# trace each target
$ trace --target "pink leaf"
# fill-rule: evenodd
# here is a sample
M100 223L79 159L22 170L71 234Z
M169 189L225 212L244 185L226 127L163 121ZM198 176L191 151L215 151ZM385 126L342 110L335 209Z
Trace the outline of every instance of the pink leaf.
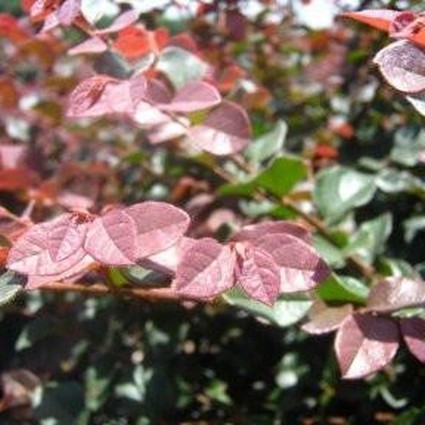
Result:
M215 87L207 83L199 81L195 81L188 84L178 91L175 96L169 104L165 104L157 105L162 109L167 111L189 113L210 108L217 105L221 102L221 96Z
M186 251L177 267L176 276L174 283L176 290L180 296L190 298L201 300L206 300L214 298L232 287L235 283L234 279L235 255L228 246L224 246L212 239L208 238L204 238L197 241Z
M0 169L11 169L19 167L21 164L26 150L23 146L13 145L0 145Z
M405 12L399 12L394 10L376 9L377 10L371 9L373 10L365 10L357 12L347 12L340 15L344 17L350 18L363 23L369 25L382 31L389 31L392 22L396 17Z
M364 314L354 314L349 316L344 320L337 333L335 341L335 350L338 361L343 377L347 379L357 379L362 378L383 368L389 364L396 354L399 345L398 338L398 328L395 322L390 319Z
M57 13L57 17L60 23L65 26L70 26L73 22L80 12L81 0L65 0L59 8Z
M416 93L425 90L425 51L408 41L402 40L391 44L378 52L373 61L379 66L380 70L388 83L398 90L407 93Z
M164 83L159 80L155 79L149 79L147 81L145 93L145 100L151 104L155 105L160 104L166 104L172 101L172 95L170 91Z
M107 86L112 83L116 83L116 80L106 75L97 75L79 83L70 95L67 113L68 117L81 117L86 115L89 110L99 99Z
M419 361L425 363L425 322L423 319L416 317L412 318L406 319L401 320L401 329L404 340L410 351Z
M189 216L182 210L167 203L150 201L137 204L126 209L126 213L133 219L136 224L137 231L136 244L136 254L138 259L152 255L161 251L169 247L178 241L184 234L189 226L190 220Z
M301 327L304 331L310 334L323 334L331 332L338 329L347 316L352 314L353 308L351 304L347 304L342 306L332 307L327 305L322 301L318 299L308 313L308 321Z
M382 280L372 287L368 296L367 307L369 310L382 312L398 310L402 308L425 304L425 282L420 280L414 280L401 277L394 277Z
M71 55L86 54L101 53L107 50L108 46L100 37L95 36L90 38L75 46L68 50L68 54Z
M279 233L264 236L254 242L255 246L260 248L271 254L280 269L281 285L281 292L290 293L310 290L326 279L330 272L329 268L324 261L315 250L315 249L301 239L292 235Z
M193 143L201 149L216 155L227 155L235 153L245 148L249 142L251 132L249 119L244 109L236 104L224 100L220 105L209 113L203 123L189 129L188 134Z
M87 252L95 259L105 264L118 266L135 264L137 260L157 253L169 247L178 241L186 231L189 224L189 217L181 210L169 204L158 202L146 202L123 209L112 210L95 220L89 227L84 247Z
M49 276L63 273L68 270L83 259L86 254L82 247L83 241L78 239L84 237L87 227L87 223L75 224L80 229L76 230L63 232L64 223L67 223L70 213L50 221L33 226L16 241L9 253L7 261L7 267L12 270L29 275L45 275ZM53 242L48 239L51 233L55 238ZM61 241L60 234L65 238L70 237L70 241L63 239Z
M137 229L134 220L122 209L116 209L109 212L93 221L90 225L83 248L94 258L98 261L104 264L118 266L135 264L137 258L136 251L136 239Z
M282 221L266 221L259 223L246 226L238 232L232 237L232 241L255 241L266 235L275 234L288 234L301 239L306 243L311 244L311 235L309 231L303 227L294 223Z
M134 23L138 20L138 13L133 9L131 9L118 16L115 20L108 28L101 29L94 31L94 34L100 35L113 33L118 32L126 28Z
M147 134L150 143L157 144L181 137L185 135L187 131L187 127L179 122L171 121L160 124L148 129Z
M238 255L238 259L239 265L237 275L238 283L248 296L268 305L272 306L278 297L280 290L280 279L279 268L271 255L262 249L251 247L245 247L241 244L236 246L236 251Z

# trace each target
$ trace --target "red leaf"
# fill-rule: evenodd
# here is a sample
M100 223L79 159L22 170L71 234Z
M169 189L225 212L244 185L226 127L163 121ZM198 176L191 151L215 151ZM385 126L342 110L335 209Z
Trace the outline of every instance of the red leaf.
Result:
M75 46L68 50L68 54L71 55L85 54L100 53L106 51L108 47L106 43L98 36L95 36L90 38Z
M236 277L241 288L245 291L247 295L265 304L272 306L278 297L280 290L280 279L279 268L271 255L262 249L251 247L245 247L241 244L237 244L236 249L239 265Z
M181 210L169 204L158 202L145 202L123 209L110 211L97 219L90 225L84 246L85 250L93 257L104 264L119 266L135 264L137 260L157 253L176 243L184 234L189 224L189 217Z
M38 180L35 175L26 168L21 167L19 168L0 170L0 191L14 191L18 190L27 189L31 187Z
M414 93L425 90L425 51L422 49L407 41L403 40L391 44L378 52L374 59L374 63L378 65L387 82L398 90L407 93Z
M406 319L401 320L401 329L404 340L410 351L419 361L425 363L425 322L423 319L416 317L412 318Z
M100 35L113 33L118 32L128 27L138 20L138 13L133 9L131 9L118 16L110 26L106 28L97 30L92 33L95 34Z
M343 377L347 379L355 379L362 378L383 368L389 364L396 354L399 345L398 338L398 328L395 322L390 319L370 315L354 314L349 316L344 320L337 333L335 341L335 350L338 361Z
M425 20L424 16L418 16L415 20L415 16L411 13L407 12L401 16L393 22L393 27L391 32L391 36L395 38L406 39L417 45L421 47L425 47Z
M232 241L250 241L254 242L266 235L277 234L288 234L301 239L305 242L311 244L312 240L310 232L303 227L294 223L279 221L266 221L259 223L246 226L232 237Z
M78 224L73 221L71 214L65 214L50 221L33 226L18 239L10 250L7 263L8 268L15 271L30 275L35 275L50 276L60 274L70 269L82 260L86 255L85 251L82 249L83 239L86 232L87 223ZM70 230L73 226L81 228L73 231ZM49 235L53 235L54 241L49 240ZM64 227L68 227L68 231L64 231ZM71 237L69 241L65 238Z
M29 35L24 29L20 28L18 20L12 16L6 13L0 13L0 37L6 37L11 41L16 43L20 43L28 40L30 37Z
M322 301L318 299L308 313L308 321L301 327L304 331L310 334L323 334L331 332L338 329L347 316L352 314L353 308L351 304L347 304L342 306L332 307L328 306Z
M251 132L249 119L244 109L236 104L224 100L219 106L209 113L203 123L189 129L188 134L193 143L202 149L216 155L227 155L235 153L245 148L249 141Z
M400 308L411 307L425 304L425 282L420 280L413 280L401 277L394 277L382 280L372 287L369 294L367 304L367 308L372 311L386 312L402 309Z
M400 12L393 10L378 9L374 10L365 10L357 12L348 12L341 14L341 16L353 19L365 24L369 25L382 31L389 31L392 22L396 17L405 12Z
M287 234L278 233L264 236L254 242L255 246L260 248L271 254L280 269L281 287L281 291L286 293L306 291L313 288L326 279L330 272L328 267L324 261L314 249L307 243L297 237Z
M189 113L210 108L217 105L221 102L221 96L214 86L204 82L196 81L188 84L178 91L175 96L169 104L161 104L157 106L163 110L176 112Z
M116 83L118 81L106 75L96 75L79 83L70 95L67 113L68 117L79 117L86 116L85 113L98 101L105 89L110 83Z
M51 14L55 11L59 2L58 0L36 0L32 5L30 11L30 15L33 21L41 21Z
M177 267L176 276L174 283L176 290L180 296L200 300L206 300L211 299L230 289L234 284L235 255L229 246L224 246L212 239L208 238L204 238L197 241L184 253L180 262Z

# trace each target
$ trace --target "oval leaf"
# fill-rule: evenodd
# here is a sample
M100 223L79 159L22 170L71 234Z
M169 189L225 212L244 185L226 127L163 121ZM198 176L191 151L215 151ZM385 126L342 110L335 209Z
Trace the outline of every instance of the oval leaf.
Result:
M241 263L238 269L237 277L239 285L246 293L250 297L270 306L274 304L280 292L280 277L279 268L270 254L263 250L258 248L245 247L241 246L237 251Z
M344 17L350 18L365 24L369 25L382 31L389 31L392 23L395 18L399 15L405 13L393 10L377 9L373 9L371 10L364 10L356 12L347 12L340 15Z
M249 119L245 111L239 106L231 102L224 101L218 107L209 113L201 125L195 126L189 129L188 134L193 143L201 149L216 155L227 155L235 153L246 147L249 142L251 132Z
M200 300L206 300L211 299L230 289L234 284L235 255L228 246L224 246L212 239L208 238L204 238L197 241L186 251L177 267L176 276L174 283L176 290L180 296Z
M378 52L373 61L379 66L380 70L388 83L398 90L407 93L416 93L425 90L425 51L406 40L402 40L391 44Z
M425 282L417 280L413 280L401 277L395 277L393 278L388 278L379 282L371 288L367 303L367 307L369 310L382 312L398 310L407 307L411 307L421 305L425 303Z
M342 374L343 378L350 379L357 379L362 378L381 369L389 364L396 354L399 345L398 338L398 328L395 322L389 319L370 315L354 314L349 316L344 320L337 333L335 341L335 351Z
M401 322L401 329L404 340L411 353L419 360L425 364L425 321L422 319L415 317L416 318L403 319Z

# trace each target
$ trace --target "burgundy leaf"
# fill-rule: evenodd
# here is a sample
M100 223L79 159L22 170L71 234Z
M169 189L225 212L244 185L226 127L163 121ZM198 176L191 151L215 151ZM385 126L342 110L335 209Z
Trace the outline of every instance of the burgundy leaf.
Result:
M418 280L414 280L401 277L394 277L392 278L388 278L379 282L372 287L370 291L367 303L367 307L369 310L382 312L398 310L402 308L421 305L425 303L425 282Z
M126 28L134 23L138 20L138 13L134 9L130 9L122 14L116 18L114 22L107 28L101 29L94 31L94 34L100 35L113 33L118 32Z
M108 48L107 44L98 36L95 36L90 38L75 46L68 50L68 54L71 55L86 54L101 53L107 50Z
M70 26L73 22L80 12L81 0L65 0L59 8L57 13L57 17L60 23L65 26Z
M210 108L217 105L221 102L221 96L215 87L205 82L197 81L188 84L178 91L172 100L171 103L158 105L161 109L174 112L189 113Z
M107 86L112 83L116 83L116 80L106 75L97 75L79 83L70 95L67 113L68 117L78 117L87 116L88 111L99 99Z
M68 270L83 259L86 254L82 247L82 241L77 238L82 237L86 231L87 223L77 224L80 229L70 232L63 232L63 226L67 219L62 216L60 216L53 220L33 226L18 239L10 250L7 261L7 267L12 270L25 274L32 275L45 275L49 276L59 274ZM60 232L65 238L71 234L71 241L60 240ZM53 232L55 239L53 243L49 240L49 236Z
M180 262L177 267L176 276L174 283L176 290L180 296L190 298L201 300L206 300L211 299L230 289L234 284L235 255L229 246L224 246L212 239L208 238L203 238L195 242L183 255Z
M403 92L408 93L414 93L419 92L425 89L425 51L406 40L402 40L391 44L378 52L374 59L374 63L378 65L383 75L390 85Z
M178 241L185 234L190 222L190 218L185 212L178 208L166 203L149 201L131 206L124 211L134 220L137 229L136 244L136 255L138 259L152 255L161 251L169 247Z
M422 318L415 317L401 320L401 329L404 340L410 351L419 361L425 363L425 322Z
M351 304L342 305L342 306L333 307L326 305L322 300L316 300L308 315L308 321L301 327L304 331L310 334L323 334L331 332L338 329L347 316L351 315L353 311L353 308Z
M278 297L280 290L280 279L279 268L270 254L260 248L250 247L245 247L241 244L236 244L236 250L238 257L238 261L239 265L236 277L241 288L245 291L247 295L265 304L272 306Z
M371 9L373 10L364 10L356 12L347 12L340 15L344 17L350 18L363 23L369 25L382 31L389 31L392 22L398 15L405 13L393 10L377 9L376 10Z
M312 239L309 231L303 227L294 223L282 221L266 221L259 223L246 226L238 232L232 237L232 241L250 241L254 243L257 240L266 235L277 234L288 234L301 239L306 243L311 244Z
M136 242L137 228L133 219L122 209L116 209L109 212L93 221L90 225L86 238L84 246L85 251L98 261L104 264L118 266L135 264L137 258L136 251Z
M281 285L281 292L290 293L310 290L326 279L330 272L329 268L314 248L300 238L287 234L278 233L264 236L255 241L255 246L258 247L271 254L280 269Z
M236 104L224 100L219 106L210 112L202 123L189 129L188 135L195 145L206 151L216 155L227 155L235 153L245 148L249 141L251 132L249 119L244 109Z
M394 321L390 319L374 316L367 314L354 314L347 317L341 325L337 333L335 341L335 350L338 361L343 377L347 379L357 379L362 378L387 366L395 356L399 345L398 327Z

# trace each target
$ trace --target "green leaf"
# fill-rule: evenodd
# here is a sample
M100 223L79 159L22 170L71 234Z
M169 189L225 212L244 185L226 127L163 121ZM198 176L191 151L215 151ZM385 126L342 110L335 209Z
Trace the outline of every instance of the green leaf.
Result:
M340 276L334 273L332 273L325 282L319 285L315 292L325 301L330 302L344 302L365 303L370 289L360 281L354 278L346 276Z
M301 158L290 156L284 156L274 160L270 166L255 178L253 182L256 187L263 189L276 196L281 197L289 193L295 185L304 179L307 175L307 166Z
M355 254L361 257L371 264L377 255L383 252L386 242L392 231L392 217L388 212L372 220L362 223L358 230L350 239L348 246L344 248L344 255L349 256Z
M16 297L23 289L22 285L25 279L24 277L12 271L7 271L2 275L0 277L0 307L9 303L13 301Z
M331 223L339 220L348 212L352 209L367 204L373 197L376 190L375 180L374 176L362 173L347 167L335 166L324 170L317 175L316 182L313 195L315 203L324 218Z
M110 395L109 389L113 378L114 368L109 364L104 362L89 367L85 372L85 404L87 409L94 412L103 406Z
M195 55L181 48L172 46L166 48L162 51L157 63L156 68L159 71L163 72L169 79L175 88L178 89L183 87L189 83L201 79L207 70L207 64L204 62Z
M407 243L411 243L417 234L417 233L425 230L425 216L421 215L423 216L418 216L412 217L408 219L403 222L404 234L404 239Z
M314 246L324 259L330 266L338 268L339 267L343 267L345 264L345 258L341 249L336 246L320 235L317 234L313 236L313 242Z
M224 295L223 296L224 300L229 304L242 309L252 314L257 317L260 317L280 327L288 327L298 322L306 315L312 304L312 301L300 295L292 296L280 296L272 308L260 302L253 300L245 295L243 291L237 288L233 288Z
M287 133L288 127L285 121L279 120L276 124L272 131L263 135L251 143L245 153L250 162L255 164L259 164L277 154L281 153Z
M392 150L390 156L393 161L406 166L415 166L420 160L420 153L425 150L425 130L423 130L418 126L412 125L408 125L397 131L395 135L395 142Z

